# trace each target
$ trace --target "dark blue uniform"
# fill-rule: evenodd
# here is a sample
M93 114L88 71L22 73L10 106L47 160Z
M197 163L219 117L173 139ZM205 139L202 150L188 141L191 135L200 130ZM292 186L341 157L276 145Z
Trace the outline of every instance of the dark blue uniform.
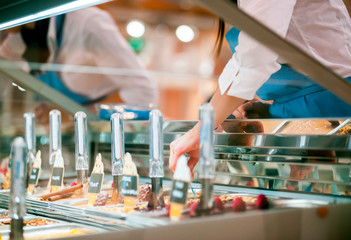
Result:
M256 93L262 100L274 100L274 103L270 106L269 111L272 118L299 118L322 117L351 117L351 106L327 90L317 84L312 80L300 73L284 65L282 65L280 70L273 74ZM233 53L235 52L235 48L238 44L239 29L233 28L226 34L226 38ZM346 79L351 83L351 77Z

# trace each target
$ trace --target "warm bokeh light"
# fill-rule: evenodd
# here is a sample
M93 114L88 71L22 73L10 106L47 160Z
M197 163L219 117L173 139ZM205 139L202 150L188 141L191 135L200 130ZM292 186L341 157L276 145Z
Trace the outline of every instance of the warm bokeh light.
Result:
M138 38L144 35L145 31L145 24L142 22L137 20L133 20L127 24L127 32L129 35L133 37Z
M194 39L195 35L195 34L194 30L190 27L186 25L180 25L176 30L176 35L180 41L185 42L190 42Z

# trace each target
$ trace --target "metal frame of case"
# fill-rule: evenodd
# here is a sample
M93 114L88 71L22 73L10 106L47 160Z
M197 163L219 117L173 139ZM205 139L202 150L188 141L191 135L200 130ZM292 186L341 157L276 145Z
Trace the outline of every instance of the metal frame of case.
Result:
M282 135L278 130L289 124L289 121L282 121L279 127L270 133L217 132L215 136L216 182L215 189L223 191L257 195L262 192L271 197L312 200L320 200L329 205L305 205L300 202L297 209L290 205L283 209L273 209L269 211L253 211L242 214L228 214L187 220L173 225L164 217L158 221L147 216L129 215L103 214L98 211L36 201L27 198L28 209L37 215L51 216L108 229L121 230L118 234L112 232L101 235L85 236L80 239L95 239L99 237L106 239L128 239L132 238L155 239L168 239L191 238L213 239L218 237L222 239L231 239L235 236L245 239L264 239L268 238L287 239L343 239L350 238L349 223L348 219L351 212L351 177L350 167L351 163L351 135L338 136L336 127L325 135ZM205 5L229 22L237 26L291 62L293 67L303 70L323 86L329 89L347 102L351 102L351 85L328 69L276 35L241 11L228 0L199 0ZM126 150L132 153L142 175L148 172L148 128L145 122L128 121L125 128ZM110 150L109 123L97 123L91 142L93 152L103 152L107 160ZM165 160L167 160L170 142L192 127L197 122L181 121L171 121L164 123ZM18 74L9 69L1 72L9 77L18 79L23 73ZM127 227L111 225L111 218L131 224ZM8 203L7 194L0 194L0 204L4 206ZM61 106L72 112L81 107L74 104L72 108L61 102ZM291 176L293 169L306 172L299 177ZM49 97L51 90L41 87L41 94ZM233 121L228 124L246 124L251 121ZM318 214L320 209L327 209L327 215ZM50 98L55 101L60 99L69 104L66 98ZM166 177L170 178L170 172L166 172Z
M216 172L217 176L216 183L232 186L249 186L264 189L275 189L275 190L322 193L334 195L349 195L351 190L350 166L351 162L351 135L287 135L281 134L275 129L276 134L266 133L246 133L240 132L234 133L216 132L214 140L215 150ZM125 135L126 151L131 152L139 168L141 176L148 171L148 123L137 121L125 121ZM169 144L197 123L193 121L167 121L164 128L164 145L165 165L168 165ZM94 155L99 152L108 159L110 148L110 136L109 131L103 132L99 130L93 136L93 143ZM270 120L251 121L233 120L225 123L231 125L264 124ZM108 124L100 123L98 128L108 130ZM330 133L341 127L343 120L340 126L330 128ZM169 169L166 173L166 178L172 178ZM197 176L195 172L195 182Z

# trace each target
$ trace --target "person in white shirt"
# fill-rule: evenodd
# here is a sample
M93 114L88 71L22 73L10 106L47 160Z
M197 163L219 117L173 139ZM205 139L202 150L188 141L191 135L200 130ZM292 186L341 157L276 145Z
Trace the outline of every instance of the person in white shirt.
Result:
M315 84L308 79L299 79L303 75L294 71L293 75L297 74L297 78L290 84L282 79L279 90L271 91L273 85L269 86L270 77L282 70L279 62L278 55L251 38L247 34L240 32L238 40L238 44L235 48L235 52L227 64L219 78L219 86L210 101L215 111L215 125L216 129L237 108L236 115L245 118L247 110L255 110L252 100L261 91L262 95L271 98L265 100L274 100L273 104L267 105L264 109L273 117L322 117L327 113L333 116L351 116L351 106L346 103L328 91ZM296 45L326 66L330 68L343 77L351 81L351 21L346 8L341 0L261 0L253 1L243 0L238 2L241 9L274 31L282 37ZM171 143L169 164L173 172L178 158L185 153L190 154L189 167L193 170L198 160L199 136L200 125L198 123L193 129ZM245 101L249 103L242 105Z
M53 72L35 73L40 79L56 89L79 103L84 104L94 103L103 100L108 102L109 99L114 102L118 101L126 103L157 103L158 99L158 93L156 83L149 78L144 67L134 52L119 31L112 17L106 12L95 7L87 8L56 17L51 17L47 24L47 33L44 44L47 44L49 54L42 59L42 62L62 64L63 68L61 72ZM42 33L41 28L36 32L30 33L30 30L22 28L19 32L15 33L10 31L0 46L0 56L8 60L21 61L25 61L24 56L33 57L35 54L27 49L26 43L36 41L35 36ZM93 70L99 73L93 73L75 72L68 70L72 65L101 67ZM105 69L110 68L133 71L130 75L124 74L120 75L110 74L104 74Z

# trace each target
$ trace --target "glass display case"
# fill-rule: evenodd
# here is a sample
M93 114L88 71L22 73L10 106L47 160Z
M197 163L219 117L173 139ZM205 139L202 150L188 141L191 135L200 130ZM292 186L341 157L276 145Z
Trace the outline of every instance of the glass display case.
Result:
M61 74L86 74L98 84L104 77L126 79L146 73L157 83L159 99L158 103L140 102L135 104L115 102L96 101L86 104L80 104L25 72L14 63L0 59L0 156L2 160L0 168L0 208L0 217L5 226L1 226L0 235L6 238L10 233L8 226L11 218L6 211L11 201L9 186L5 187L8 175L9 163L12 141L17 136L25 136L24 113L36 112L35 137L36 149L41 151L41 168L38 185L34 187L33 194L27 194L25 201L27 214L24 218L24 233L27 239L46 239L48 235L63 239L97 239L129 239L133 238L156 239L202 238L207 239L231 239L235 236L241 239L328 239L350 239L351 189L351 116L333 118L285 119L272 118L262 119L226 119L213 133L213 159L215 175L208 188L213 185L214 205L207 214L199 214L196 210L204 189L198 166L194 168L194 175L189 187L185 189L184 206L180 220L176 222L169 219L174 184L172 182L173 173L169 168L170 144L197 124L198 103L206 102L215 88L213 81L217 76L204 68L211 67L204 60L202 71L177 72L177 68L160 68L144 70L133 70L108 66L85 66L28 62L31 70ZM276 52L294 68L302 70L318 84L328 89L346 102L350 102L351 84L288 42L282 39L240 10L230 1L223 0L219 1L201 0L201 4L257 39ZM49 160L52 155L49 112L53 109L60 109L62 116L62 147L55 157L63 157L64 177L57 189L52 188L53 165ZM112 144L124 144L113 150L131 154L137 171L125 175L132 179L130 185L112 173ZM150 150L163 149L162 155L157 151L157 156L163 158L164 177L157 183L161 189L156 198L151 197L155 182L149 177L151 157ZM89 185L77 181L76 160L76 149L82 152L88 161ZM165 119L158 130L163 135L150 137L149 114L152 109L160 109ZM120 190L133 185L137 191L136 200L130 212L126 211ZM88 124L77 128L87 130L84 134L76 134L73 115L81 110ZM113 113L120 117L118 126L120 136L111 141L111 123L109 119ZM100 173L104 174L94 191L90 188L94 173ZM215 18L202 8L199 19ZM198 40L198 53L202 53L209 46ZM153 143L163 145L156 148L149 140L154 138L158 139ZM124 4L122 8L111 11L129 11ZM159 28L150 25L151 30L162 32ZM75 146L79 142L83 143L84 149ZM169 56L167 50L158 54ZM104 203L92 202L95 198ZM186 48L178 43L178 48ZM101 7L107 10L109 5Z

